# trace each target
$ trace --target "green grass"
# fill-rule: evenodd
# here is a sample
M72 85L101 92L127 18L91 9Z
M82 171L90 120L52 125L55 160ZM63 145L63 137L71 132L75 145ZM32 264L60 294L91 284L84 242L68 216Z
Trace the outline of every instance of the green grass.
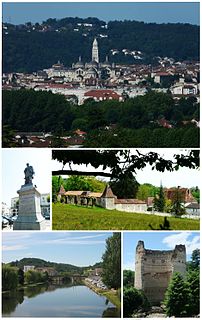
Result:
M112 302L116 307L120 309L121 308L121 304L120 297L118 297L117 291L112 292L111 290L106 291L102 292L101 291L100 289L100 291L107 299L108 297L108 300Z
M157 230L159 229L159 225L163 223L165 217L143 214L122 212L114 210L107 210L103 208L95 207L94 208L88 207L89 208L78 206L58 203L52 205L52 225L53 230L151 230L150 225ZM200 226L199 220L197 220L182 218L169 217L170 227L173 230L199 230Z

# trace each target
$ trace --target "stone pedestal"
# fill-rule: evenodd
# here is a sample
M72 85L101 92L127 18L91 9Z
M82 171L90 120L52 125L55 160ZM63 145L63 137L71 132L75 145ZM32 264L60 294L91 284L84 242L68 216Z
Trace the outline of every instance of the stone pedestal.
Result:
M40 198L40 194L37 190L33 184L26 184L20 187L22 188L16 192L19 194L19 211L17 220L15 221L13 226L13 230L44 230L45 228L45 220L42 215L41 213Z

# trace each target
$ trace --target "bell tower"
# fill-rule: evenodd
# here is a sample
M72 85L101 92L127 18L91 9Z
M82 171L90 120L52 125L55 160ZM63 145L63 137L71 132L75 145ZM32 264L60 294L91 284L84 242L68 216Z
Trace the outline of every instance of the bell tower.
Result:
M96 37L93 42L92 51L92 61L94 61L98 63L99 63L99 59L98 48L98 43Z

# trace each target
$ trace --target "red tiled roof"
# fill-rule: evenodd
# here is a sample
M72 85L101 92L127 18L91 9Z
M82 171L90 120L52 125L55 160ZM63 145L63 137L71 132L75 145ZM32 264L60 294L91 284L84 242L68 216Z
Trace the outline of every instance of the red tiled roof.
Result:
M116 199L115 202L115 204L146 204L146 202L141 200L135 199Z
M102 198L115 198L115 195L114 195L112 190L110 186L107 185L105 188L105 189L102 195Z
M62 184L59 191L59 195L64 195L66 191L65 190Z
M89 91L84 93L84 96L87 97L104 98L108 98L119 99L121 96L114 91L112 90L91 90Z
M68 84L49 84L48 87L51 88L64 88L62 89L67 88L71 88L72 86Z
M166 72L158 72L154 75L157 76L170 76L170 73Z
M86 135L87 133L83 131L82 131L79 129L78 129L74 131L75 134L82 135Z
M165 119L162 119L158 120L159 125L163 126L165 128L172 128L172 125Z

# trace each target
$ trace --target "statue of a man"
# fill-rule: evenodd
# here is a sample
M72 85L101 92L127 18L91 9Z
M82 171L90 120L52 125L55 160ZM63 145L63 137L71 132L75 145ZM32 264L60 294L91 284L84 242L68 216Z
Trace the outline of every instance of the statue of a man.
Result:
M25 184L32 184L33 175L35 174L35 173L32 166L28 165L30 164L28 163L25 165L27 166L24 171L25 177Z

